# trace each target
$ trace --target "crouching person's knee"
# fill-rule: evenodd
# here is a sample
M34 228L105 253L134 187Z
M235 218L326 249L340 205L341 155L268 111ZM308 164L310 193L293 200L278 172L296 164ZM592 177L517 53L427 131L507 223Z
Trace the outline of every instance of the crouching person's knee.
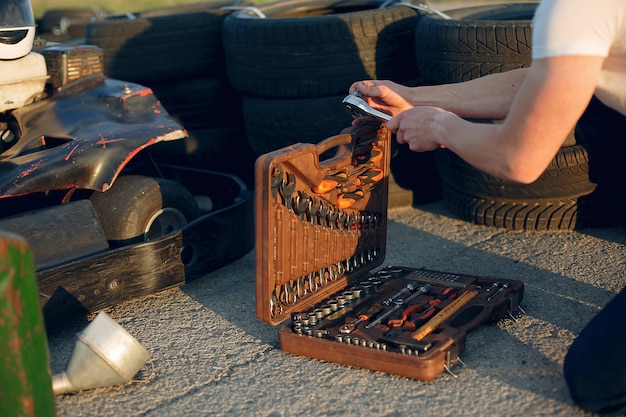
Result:
M586 411L603 414L610 414L626 412L626 361L624 357L626 350L626 290L622 290L610 303L589 322L569 349L564 362L564 375L572 398L576 404Z

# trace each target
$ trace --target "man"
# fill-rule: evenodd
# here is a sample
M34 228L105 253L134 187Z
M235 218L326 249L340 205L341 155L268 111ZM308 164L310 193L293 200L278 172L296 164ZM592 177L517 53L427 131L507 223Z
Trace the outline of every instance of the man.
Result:
M350 93L357 91L373 108L395 116L386 124L400 143L406 143L412 151L427 151L446 147L477 168L502 179L525 183L532 183L544 172L577 122L592 147L594 142L617 163L617 155L625 158L626 130L626 0L543 0L537 8L533 22L532 67L483 77L463 83L409 88L387 81L370 80L354 83L350 88ZM586 410L604 413L626 411L626 363L620 356L626 349L626 289L587 325L570 349L563 367L572 398ZM471 123L467 118L481 119L504 119L502 124ZM624 175L622 170L615 181L623 187Z

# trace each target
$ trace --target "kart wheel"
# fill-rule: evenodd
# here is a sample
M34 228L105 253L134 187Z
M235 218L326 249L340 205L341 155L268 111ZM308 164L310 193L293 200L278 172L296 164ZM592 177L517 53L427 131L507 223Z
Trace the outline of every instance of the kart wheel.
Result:
M180 184L171 180L133 175L119 177L110 189L106 192L94 193L90 199L101 223L106 238L112 246L117 247L135 243L157 239L179 230L196 217L199 211L198 205L192 194Z

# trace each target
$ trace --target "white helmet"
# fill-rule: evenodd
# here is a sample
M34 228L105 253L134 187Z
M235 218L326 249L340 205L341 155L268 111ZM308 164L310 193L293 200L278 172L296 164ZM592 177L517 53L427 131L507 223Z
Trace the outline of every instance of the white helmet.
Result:
M31 5L29 0L0 0L0 60L7 60L20 58L31 52L35 35L35 21Z

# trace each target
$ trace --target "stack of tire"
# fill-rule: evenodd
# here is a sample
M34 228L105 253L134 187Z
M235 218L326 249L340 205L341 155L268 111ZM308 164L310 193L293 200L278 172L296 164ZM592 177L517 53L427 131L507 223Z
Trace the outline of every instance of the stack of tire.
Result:
M298 142L317 143L330 136L336 135L351 124L353 117L344 110L342 102L353 82L366 79L389 79L408 85L418 85L420 81L415 59L414 34L416 25L424 12L398 0L285 0L263 4L233 13L225 18L222 35L229 79L234 88L243 94L243 117L249 143L257 156ZM416 154L403 149L395 149L392 161L392 172L400 161L403 167L411 166L411 172L405 168L407 182L402 181L401 175L395 175L396 182L405 188L413 190L419 185L426 189L413 194L429 200L440 198L440 186L433 156ZM429 181L413 181L423 175L429 177ZM421 161L407 163L406 159Z
M37 36L50 42L67 42L84 38L87 24L92 21L102 19L114 15L111 10L94 8L55 8L46 10L40 18L36 21Z
M101 47L104 52L104 72L106 76L145 85L151 88L169 113L187 129L189 136L186 141L176 141L167 145L164 152L168 160L214 170L236 174L249 184L253 181L254 156L246 141L242 118L241 94L234 90L227 79L222 44L222 28L225 17L235 8L248 6L246 2L226 0L188 4L131 14L114 16L88 24L85 31L86 43Z
M516 230L567 230L613 223L606 215L608 210L589 174L589 155L587 147L578 141L573 131L542 176L532 184L521 184L501 180L476 169L448 150L437 150L437 164L442 180L444 201L451 210L462 219L478 224ZM529 66L531 61L531 44L532 18L538 2L527 2L459 8L445 12L449 19L433 14L423 17L416 26L415 41L417 64L421 75L433 83L440 84L460 82L490 74Z

